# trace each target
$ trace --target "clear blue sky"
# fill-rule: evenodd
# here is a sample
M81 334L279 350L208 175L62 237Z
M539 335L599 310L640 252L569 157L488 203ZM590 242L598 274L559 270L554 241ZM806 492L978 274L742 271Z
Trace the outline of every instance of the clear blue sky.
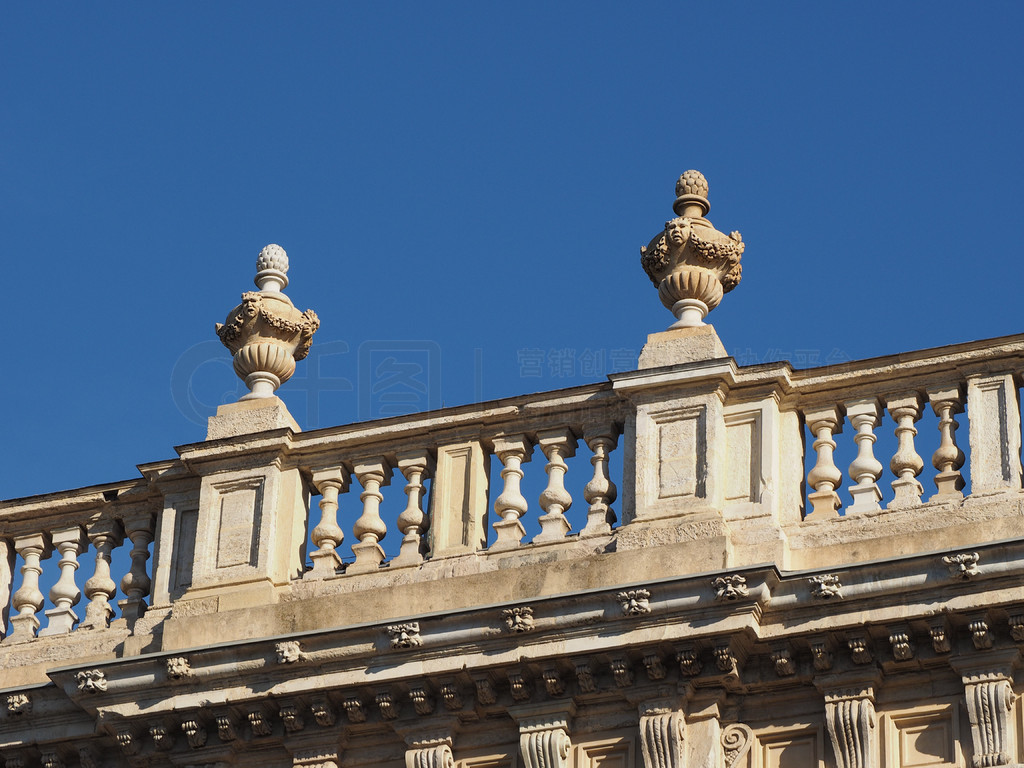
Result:
M708 175L715 226L744 233L744 281L710 316L728 350L747 363L786 357L811 365L1024 331L1021 313L1022 52L1023 3L954 3L413 3L7 3L0 15L0 235L4 243L6 357L0 379L7 409L0 458L0 499L134 477L136 464L175 456L173 446L203 439L203 419L218 403L238 396L238 383L212 329L252 286L255 256L265 243L280 242L292 259L290 297L322 318L312 357L281 392L304 429L348 422L403 405L380 397L368 372L426 363L433 377L422 405L456 404L600 380L672 321L639 265L639 250L671 215L675 177L692 166Z

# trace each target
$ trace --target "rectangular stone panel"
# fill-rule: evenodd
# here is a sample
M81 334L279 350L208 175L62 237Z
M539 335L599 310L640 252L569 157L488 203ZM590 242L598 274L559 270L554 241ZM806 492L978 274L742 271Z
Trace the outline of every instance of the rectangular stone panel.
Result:
M726 501L756 502L760 500L758 491L761 465L761 416L760 411L737 414L730 414L725 417L727 442L726 491Z
M798 731L777 731L765 734L758 734L758 753L760 757L759 768L816 768L824 765L821 733L816 730L802 729Z
M892 756L887 762L900 768L931 768L958 765L957 734L956 708L952 706L887 714L889 751Z
M438 447L435 474L431 491L430 509L431 521L429 532L432 557L473 552L486 547L487 524L489 456L477 440Z
M572 753L571 768L638 768L636 739L632 734L621 733L598 739L584 737L575 744Z
M174 536L175 546L175 555L170 582L170 588L172 592L179 593L192 585L193 565L195 558L195 553L198 519L198 509L184 509L177 514L176 524Z
M263 478L255 478L215 487L218 497L216 528L218 538L216 558L216 568L227 568L242 565L257 566L264 483Z
M657 425L658 499L691 496L704 497L706 493L707 458L705 441L706 429L706 412L703 406L652 415Z

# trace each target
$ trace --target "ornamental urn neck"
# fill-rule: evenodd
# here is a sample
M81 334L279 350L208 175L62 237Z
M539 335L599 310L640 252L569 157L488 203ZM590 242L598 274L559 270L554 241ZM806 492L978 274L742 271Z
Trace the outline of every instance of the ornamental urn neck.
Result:
M657 288L661 302L677 317L670 329L704 326L704 317L719 304L723 296L739 284L742 274L741 257L746 247L738 230L727 235L716 230L705 217L710 209L707 180L699 171L689 170L681 175L676 184L676 198L672 207L677 217L666 222L664 230L656 235L647 246L641 248L641 265Z
M311 346L313 335L319 327L319 319L313 310L299 311L282 291L288 284L287 272L289 267L287 253L279 246L271 243L262 250L257 259L257 272L254 281L260 290L242 293L242 303L231 311L224 324L217 324L216 331L223 344L232 352L234 370L251 391L239 400L272 398L279 387L293 375L296 361L306 358Z

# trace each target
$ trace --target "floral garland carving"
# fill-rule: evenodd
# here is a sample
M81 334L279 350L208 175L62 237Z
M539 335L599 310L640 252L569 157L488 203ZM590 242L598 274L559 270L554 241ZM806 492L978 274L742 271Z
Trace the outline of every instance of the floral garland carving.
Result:
M223 344L227 345L239 338L244 326L248 321L258 317L272 328L286 334L300 334L300 340L294 356L296 360L302 360L307 356L312 344L312 336L319 327L320 321L313 309L307 309L301 316L301 320L293 322L270 311L263 303L263 297L260 292L252 291L241 294L242 304L238 312L229 323L218 325L216 331Z
M721 281L725 292L729 291L741 281L742 267L740 261L745 249L741 234L736 230L729 234L730 242L711 241L700 238L694 231L689 218L680 217L666 222L665 230L646 247L641 247L641 265L655 286L659 285L661 279L655 275L668 267L670 251L674 249L681 250L689 243L697 257L698 262L702 261L711 266L729 264L730 268Z

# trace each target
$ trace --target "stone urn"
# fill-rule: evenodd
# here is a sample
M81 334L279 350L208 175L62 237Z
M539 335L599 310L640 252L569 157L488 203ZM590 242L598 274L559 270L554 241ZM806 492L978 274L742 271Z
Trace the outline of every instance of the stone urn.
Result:
M284 249L274 243L266 246L258 255L255 282L260 291L242 293L242 303L230 312L224 324L216 324L216 331L221 341L233 354L233 369L251 391L240 400L247 400L272 397L277 388L294 374L296 361L306 357L311 346L313 335L319 326L319 319L311 309L301 313L282 291L287 285L288 258Z
M654 237L647 246L641 248L641 265L657 288L661 302L678 318L670 329L704 325L704 317L720 303L724 294L739 284L742 272L741 259L745 246L738 230L726 235L716 230L705 217L710 208L707 181L701 172L689 170L680 177L676 185L676 198L673 208L677 217L666 222L664 230Z

